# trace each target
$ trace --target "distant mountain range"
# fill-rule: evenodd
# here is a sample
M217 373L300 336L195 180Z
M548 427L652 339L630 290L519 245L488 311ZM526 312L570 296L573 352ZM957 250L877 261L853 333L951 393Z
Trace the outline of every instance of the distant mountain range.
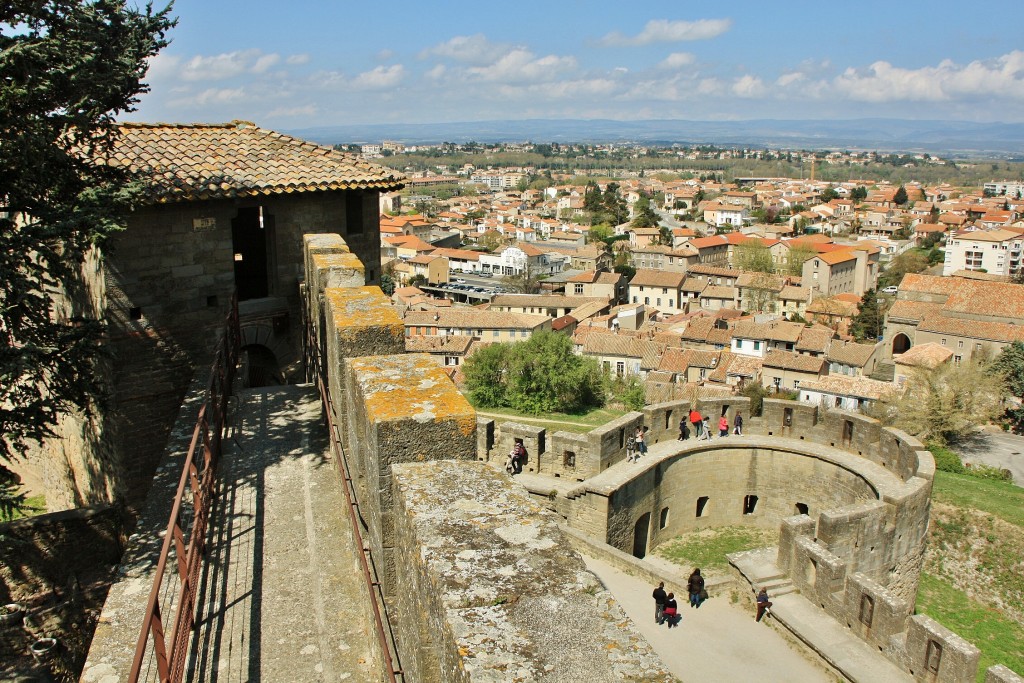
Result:
M809 149L849 149L910 152L914 151L963 156L990 156L1009 157L1024 156L1024 124L957 121L891 119L697 121L684 120L528 119L424 124L372 124L328 126L290 130L291 134L324 144L363 143L393 140L408 144L427 144L445 142L504 142L531 141L539 143L558 142L668 144L706 144Z

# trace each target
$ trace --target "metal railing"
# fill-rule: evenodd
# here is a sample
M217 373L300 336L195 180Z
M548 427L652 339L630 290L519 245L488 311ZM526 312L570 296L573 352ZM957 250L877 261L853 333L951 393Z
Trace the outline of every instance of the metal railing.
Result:
M395 639L386 615L383 593L369 545L365 541L360 530L362 524L358 501L347 459L334 418L333 402L326 385L319 344L314 331L319 321L310 321L305 296L302 296L302 315L305 332L304 339L304 356L307 378L316 383L319 390L329 434L332 455L337 464L339 472L342 477L348 512L355 542L360 549L358 553L361 570L369 592L374 620L374 626L384 660L385 672L390 683L397 683L398 677L406 681L400 665L394 665L399 659Z
M233 295L203 403L199 411L196 425L179 481L136 648L129 679L131 683L138 682L148 652L155 660L159 681L163 683L179 683L184 675L195 618L195 601L198 581L204 553L206 528L214 490L217 463L221 453L221 440L238 357L240 340L237 295ZM160 595L172 546L177 560L180 588L169 640L165 635L165 626L160 607ZM191 495L191 504L185 503L186 491Z

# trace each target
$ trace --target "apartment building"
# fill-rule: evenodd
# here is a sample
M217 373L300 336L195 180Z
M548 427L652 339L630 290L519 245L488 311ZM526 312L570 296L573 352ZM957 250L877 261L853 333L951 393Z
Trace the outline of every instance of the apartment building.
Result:
M1020 273L1022 264L1022 247L1024 236L1020 232L1003 229L959 231L951 236L946 246L943 268L943 275L948 276L960 270L982 271L994 274L1012 276Z

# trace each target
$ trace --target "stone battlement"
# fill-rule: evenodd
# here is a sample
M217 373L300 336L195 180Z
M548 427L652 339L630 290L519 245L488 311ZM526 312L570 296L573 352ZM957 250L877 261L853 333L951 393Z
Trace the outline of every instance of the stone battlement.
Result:
M530 500L522 488L491 467L473 461L479 448L478 415L430 355L404 353L404 328L395 308L377 287L364 287L359 266L337 235L312 235L305 238L307 275L303 292L322 358L335 421L339 426L366 528L365 537L375 559L407 679L421 681L565 680L585 670L595 680L673 680L659 660L572 548L552 515ZM572 615L581 608L589 611L585 621Z

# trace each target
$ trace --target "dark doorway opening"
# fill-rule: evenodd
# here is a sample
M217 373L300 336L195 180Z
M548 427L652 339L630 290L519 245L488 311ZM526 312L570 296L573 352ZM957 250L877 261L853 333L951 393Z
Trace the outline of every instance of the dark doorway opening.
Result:
M267 348L261 345L249 345L241 348L241 364L242 372L241 377L247 388L269 386L277 386L285 383L275 354Z
M911 342L909 338L906 334L900 333L893 338L892 347L892 352L894 355L904 353L909 350L911 346Z
M267 297L269 293L269 274L270 258L268 246L271 242L273 234L273 217L264 211L262 207L239 208L237 217L232 220L232 241L235 283L240 301Z
M636 523L634 531L633 555L639 559L643 559L647 551L648 534L650 523L651 513L643 513Z

